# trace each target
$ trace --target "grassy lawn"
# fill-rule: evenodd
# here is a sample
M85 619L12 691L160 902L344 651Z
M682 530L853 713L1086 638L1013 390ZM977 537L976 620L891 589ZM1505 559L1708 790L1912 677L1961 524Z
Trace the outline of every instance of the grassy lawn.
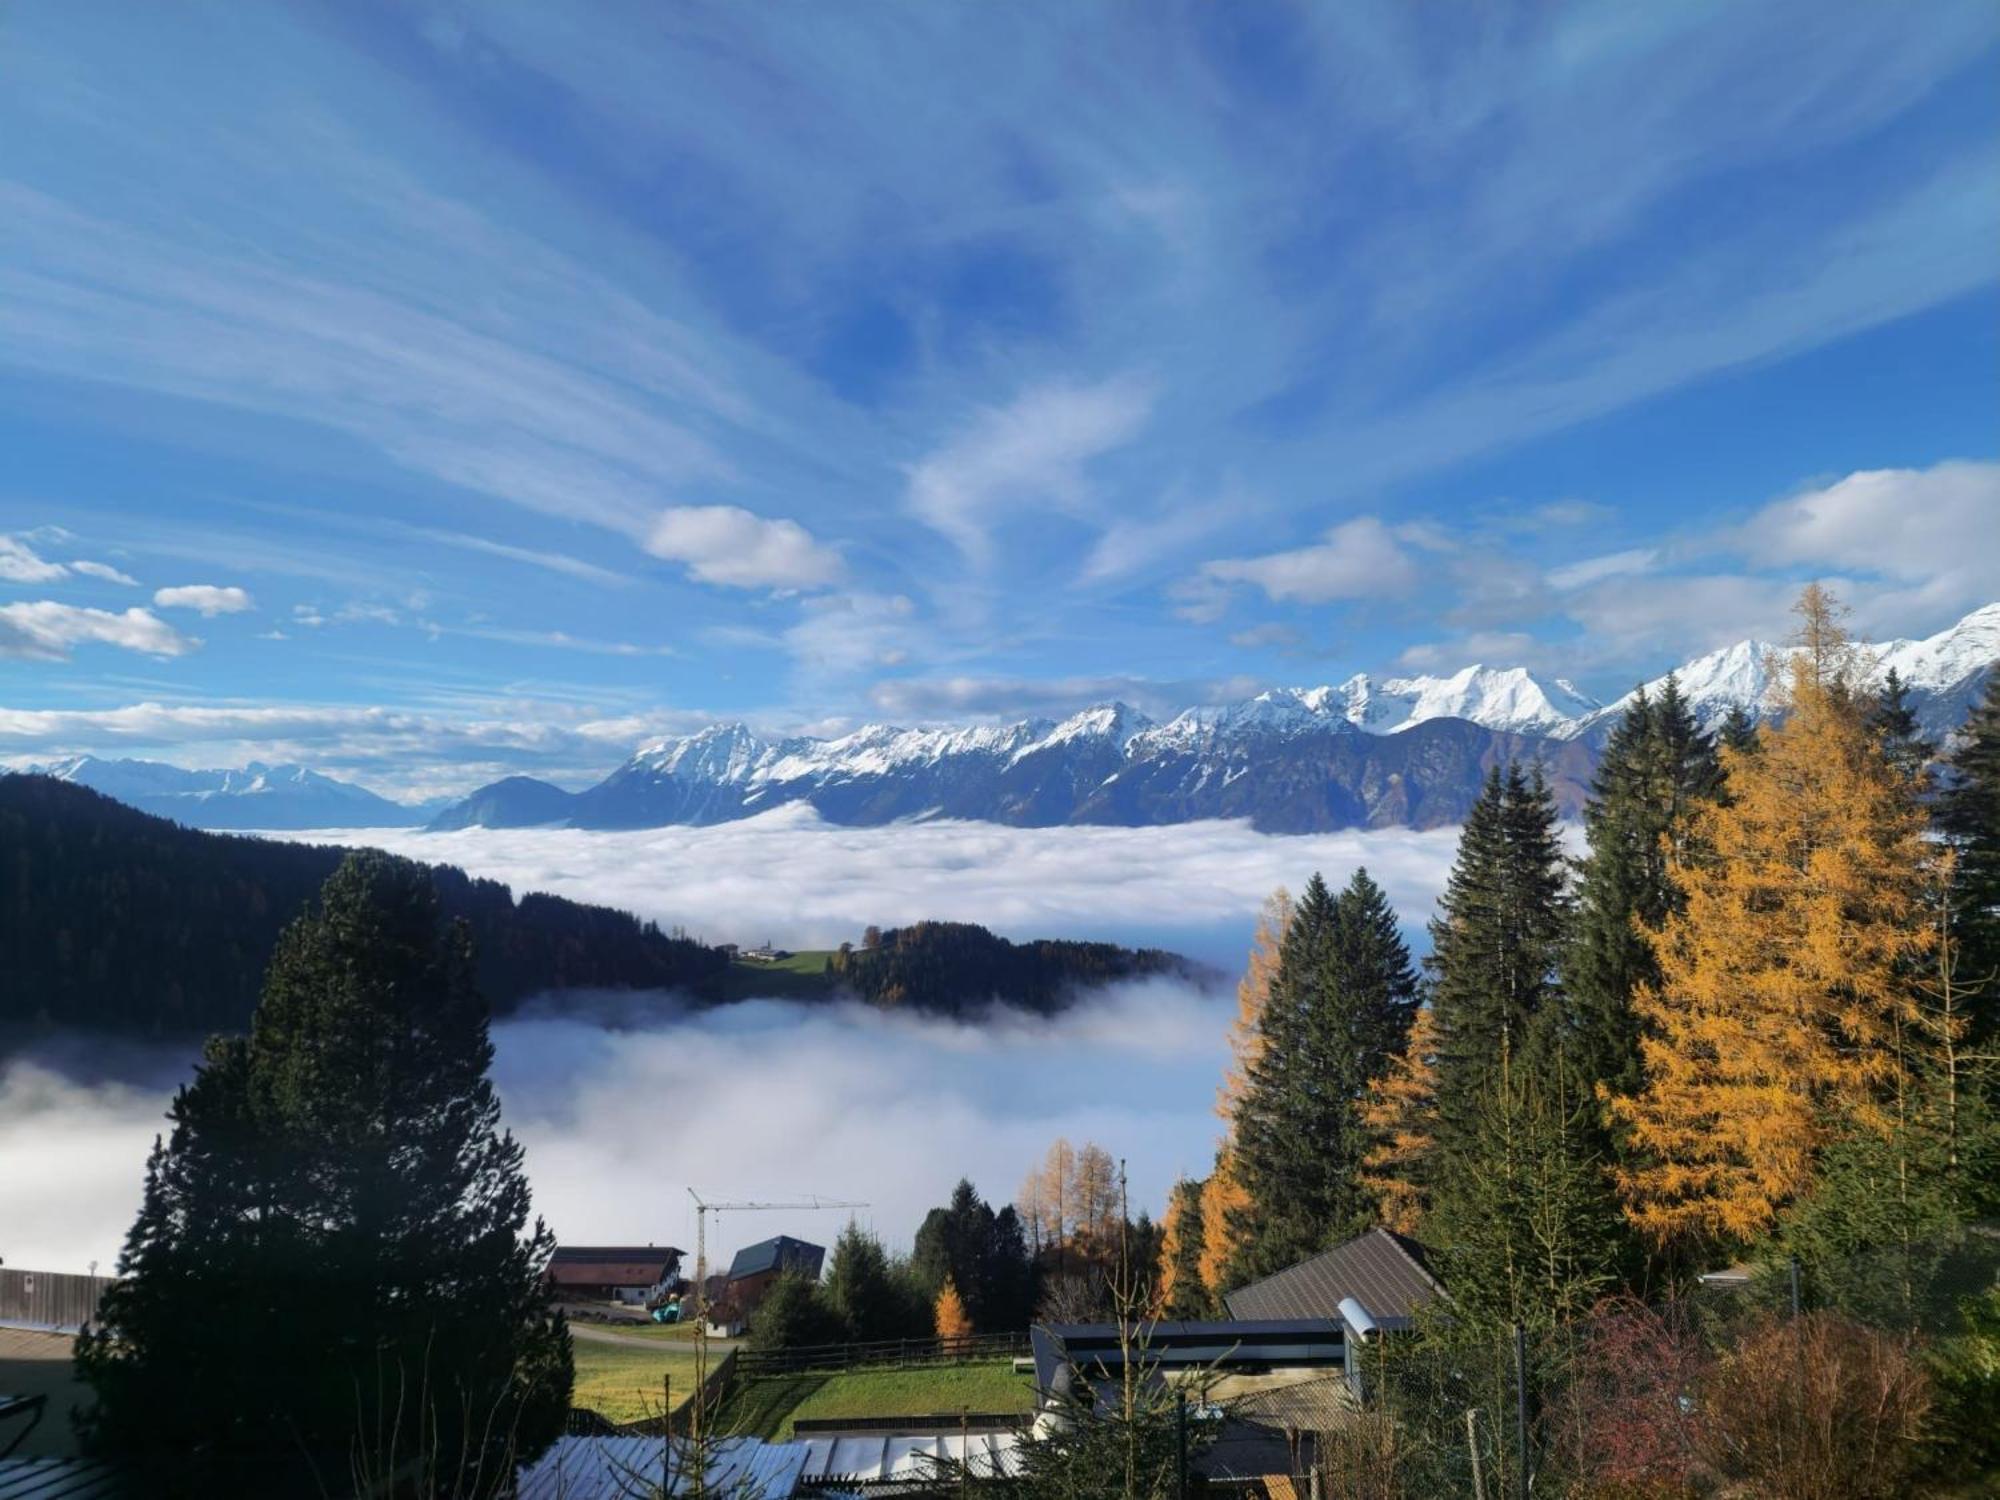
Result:
M812 998L830 993L833 978L825 972L832 950L804 950L774 963L738 959L731 964L724 981L725 992L730 999L760 998Z
M1032 1411L1033 1394L1031 1377L1014 1374L1009 1360L973 1364L909 1369L875 1369L776 1376L738 1383L721 1418L726 1430L768 1438L788 1438L794 1419L951 1415L965 1410L980 1413Z
M693 1389L695 1362L690 1345L660 1339L658 1348L580 1339L575 1340L575 1383L572 1406L593 1410L615 1425L660 1416L663 1402L662 1378L671 1376L671 1397L676 1409Z

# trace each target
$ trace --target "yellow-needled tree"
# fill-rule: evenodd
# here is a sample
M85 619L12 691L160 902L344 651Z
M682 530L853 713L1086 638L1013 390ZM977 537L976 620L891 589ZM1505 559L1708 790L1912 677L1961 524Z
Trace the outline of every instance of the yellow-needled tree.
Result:
M1364 1162L1363 1184L1376 1193L1381 1224L1402 1234L1416 1234L1428 1205L1436 1110L1435 1057L1436 1039L1433 1013L1427 1005L1416 1012L1404 1048L1372 1083L1360 1114L1372 1140Z
M1686 894L1686 909L1669 913L1655 935L1660 978L1636 991L1644 1074L1638 1094L1611 1102L1634 1147L1617 1181L1634 1225L1657 1244L1680 1252L1740 1244L1770 1231L1782 1210L1810 1188L1827 1142L1859 1129L1885 1133L1907 1061L1903 1044L1919 1016L1911 977L1937 939L1924 907L1932 855L1918 798L1866 721L1858 663L1831 595L1812 584L1795 607L1801 623L1784 669L1782 714L1748 749L1723 746L1728 801L1696 808L1686 846L1671 855L1672 877Z
M1231 1060L1218 1093L1216 1109L1226 1126L1214 1169L1203 1184L1200 1274L1211 1304L1218 1304L1227 1287L1228 1269L1241 1250L1237 1228L1249 1199L1240 1179L1233 1148L1235 1113L1249 1085L1249 1075L1262 1042L1262 1018L1279 965L1283 941L1295 913L1290 893L1281 886L1267 898L1260 912L1244 974L1237 987L1238 1011L1230 1032Z
M969 1338L974 1332L973 1326L956 1286L948 1277L941 1287L934 1304L934 1325L936 1336L943 1341L957 1341Z

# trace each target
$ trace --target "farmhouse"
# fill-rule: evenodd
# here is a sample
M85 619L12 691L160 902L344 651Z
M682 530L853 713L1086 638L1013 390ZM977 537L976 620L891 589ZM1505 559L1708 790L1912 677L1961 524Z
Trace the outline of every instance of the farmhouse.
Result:
M683 1252L671 1246L564 1246L559 1246L551 1260L548 1274L560 1297L582 1301L608 1301L643 1304L656 1294L669 1290L678 1279Z

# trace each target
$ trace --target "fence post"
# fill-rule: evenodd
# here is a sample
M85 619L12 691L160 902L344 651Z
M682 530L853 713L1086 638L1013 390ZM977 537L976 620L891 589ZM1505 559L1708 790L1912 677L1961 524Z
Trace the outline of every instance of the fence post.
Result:
M1530 1489L1527 1386L1526 1381L1526 1335L1524 1326L1518 1323L1514 1327L1514 1357L1516 1392L1516 1412L1519 1470L1517 1484L1518 1500L1528 1500Z

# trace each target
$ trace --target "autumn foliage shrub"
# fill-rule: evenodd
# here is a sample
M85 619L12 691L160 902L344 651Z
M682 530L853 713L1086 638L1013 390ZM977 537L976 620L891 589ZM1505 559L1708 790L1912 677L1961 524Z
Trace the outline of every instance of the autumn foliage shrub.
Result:
M1697 1483L1704 1471L1694 1395L1713 1364L1683 1307L1652 1308L1628 1297L1606 1301L1579 1329L1562 1388L1543 1416L1545 1435L1554 1464L1570 1479L1570 1492L1606 1500L1676 1500L1699 1493Z
M1923 1455L1922 1444L1933 1399L1931 1381L1905 1341L1825 1311L1786 1321L1772 1321L1754 1331L1701 1382L1699 1440L1705 1456L1724 1477L1749 1484L1751 1493L1777 1500L1886 1500L1909 1494L1909 1479Z

